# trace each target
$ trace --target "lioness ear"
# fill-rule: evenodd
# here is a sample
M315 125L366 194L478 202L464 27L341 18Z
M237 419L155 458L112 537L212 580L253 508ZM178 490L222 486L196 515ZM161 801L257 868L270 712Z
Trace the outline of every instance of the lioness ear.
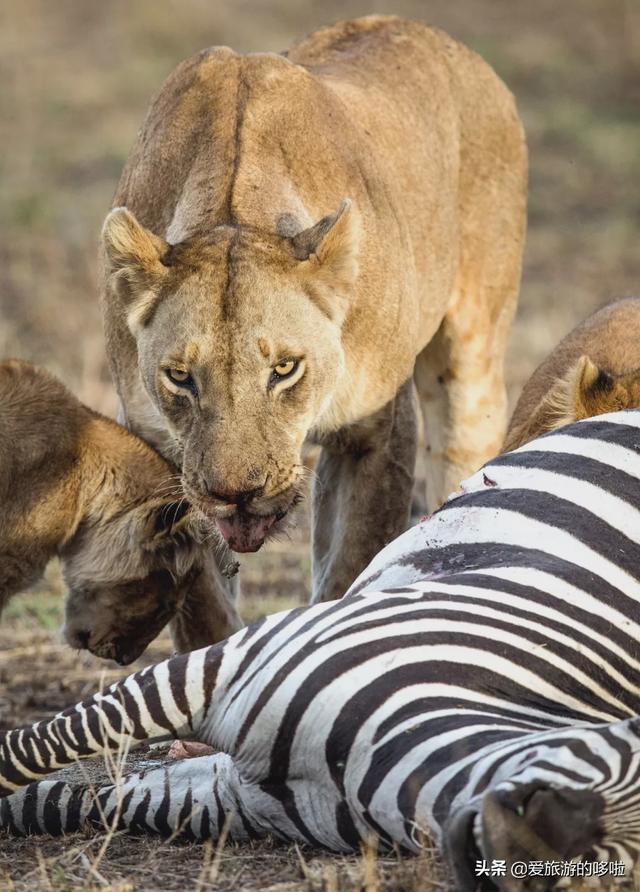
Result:
M149 275L162 274L162 258L169 249L168 243L140 224L134 215L126 207L117 207L108 214L103 225L102 238L111 273L123 269L138 270Z
M349 199L344 199L334 213L324 217L313 226L292 237L291 242L295 257L299 260L309 264L311 269L325 277L329 283L338 288L348 287L354 282L358 272L358 253L360 237L360 224Z
M117 207L109 213L103 226L102 237L107 269L114 287L127 306L129 326L133 332L148 322L157 301L157 287L168 271L162 260L170 248L168 243L141 225L133 214L124 207Z

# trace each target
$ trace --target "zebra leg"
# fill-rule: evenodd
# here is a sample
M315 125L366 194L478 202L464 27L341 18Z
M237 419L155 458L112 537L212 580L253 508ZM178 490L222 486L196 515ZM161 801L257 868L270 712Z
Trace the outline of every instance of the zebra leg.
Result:
M40 781L0 801L0 828L16 835L40 834L59 835L77 831L87 825L103 830L123 830L156 833L166 837L180 836L195 839L217 839L224 830L236 841L261 835L241 799L242 787L233 759L224 753L173 763L124 777L120 782L93 790L85 785L74 785L61 781Z
M124 751L133 742L179 738L198 739L215 746L217 722L212 720L219 697L218 672L225 642L171 659L137 673L113 685L104 693L95 695L86 701L59 714L50 721L0 734L0 797L5 796L41 777L76 762L109 751Z

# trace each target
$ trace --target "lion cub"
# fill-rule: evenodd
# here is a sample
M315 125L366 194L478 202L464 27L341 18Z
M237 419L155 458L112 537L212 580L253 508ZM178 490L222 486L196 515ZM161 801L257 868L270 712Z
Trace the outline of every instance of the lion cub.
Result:
M596 312L565 337L536 370L525 386L513 414L504 444L505 451L512 450L544 433L581 419L623 409L640 407L640 299L632 298L611 304Z
M54 376L25 362L11 359L0 366L0 611L12 595L38 581L51 557L60 556L69 593L66 606L65 636L69 644L124 664L134 661L180 607L188 577L197 561L197 548L191 533L190 507L170 496L176 489L173 468L148 445L112 421L83 406Z

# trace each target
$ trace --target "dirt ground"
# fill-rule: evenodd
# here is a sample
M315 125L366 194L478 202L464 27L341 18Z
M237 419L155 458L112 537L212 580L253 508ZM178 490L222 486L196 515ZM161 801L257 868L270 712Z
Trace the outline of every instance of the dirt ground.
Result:
M99 889L114 892L174 892L214 890L221 892L325 892L353 889L414 892L442 888L444 873L431 850L416 859L398 854L383 859L366 846L362 856L334 857L307 848L281 844L271 840L244 845L227 844L219 849L211 845L172 843L145 837L81 833L62 839L33 838L11 839L0 833L0 890L66 892L73 889ZM25 597L21 614L15 609L0 629L0 728L31 722L53 713L122 677L127 672L114 664L71 651L52 631L41 626L57 623L60 599L41 591ZM60 773L67 780L80 783L109 782L106 766L98 760ZM124 772L150 767L166 758L167 745L138 750L127 760ZM163 659L171 653L169 636L162 636L151 645L145 655L126 671L133 671ZM263 613L263 605L254 595L245 600L245 615L252 619ZM49 588L58 588L58 575L54 567L49 579ZM270 605L269 610L286 608L290 603L285 598Z
M93 0L3 0L0 13L0 356L21 356L47 366L93 407L112 414L116 403L106 367L96 297L96 242L120 171L150 98L177 62L205 46L223 43L241 50L277 50L322 23L371 12L393 12L437 24L485 55L514 91L527 129L531 160L529 228L521 300L506 364L511 404L535 366L575 323L611 299L640 292L640 253L637 246L640 211L640 4L635 0L389 0L215 0ZM67 890L91 887L116 890L335 890L342 889L427 890L442 885L437 865L428 853L421 859L333 858L270 843L220 850L115 836L104 851L104 838L79 836L64 841L0 839L0 890ZM66 649L58 639L62 594L59 572L52 566L44 584L12 602L0 625L0 729L45 717L125 673L112 665ZM240 562L245 620L306 600L309 592L308 527L302 512L298 527L286 540ZM165 636L151 646L144 660L156 661L170 651L169 639ZM144 758L162 758L156 750Z

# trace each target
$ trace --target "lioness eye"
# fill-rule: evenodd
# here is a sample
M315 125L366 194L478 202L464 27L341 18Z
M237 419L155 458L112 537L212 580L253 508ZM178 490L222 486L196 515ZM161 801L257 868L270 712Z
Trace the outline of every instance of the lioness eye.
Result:
M179 387L191 390L195 393L196 387L195 382L191 374L186 370L175 368L167 368L164 370L166 375L172 383Z
M287 360L279 363L274 367L273 371L278 378L285 378L291 375L296 370L298 363L293 360Z

